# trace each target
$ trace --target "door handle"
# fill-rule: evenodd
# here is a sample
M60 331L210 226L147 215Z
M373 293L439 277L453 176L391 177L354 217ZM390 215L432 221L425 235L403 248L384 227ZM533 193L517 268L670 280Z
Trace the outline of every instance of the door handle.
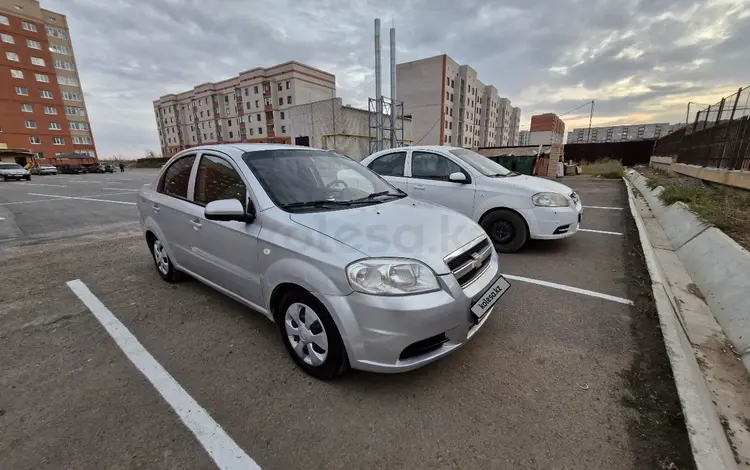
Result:
M195 230L200 230L202 226L202 224L197 220L190 220L190 222Z
M418 190L424 190L426 186L419 184L413 186L413 189Z
M158 204L154 204L153 203L152 208L155 213L158 213L160 210L160 206Z

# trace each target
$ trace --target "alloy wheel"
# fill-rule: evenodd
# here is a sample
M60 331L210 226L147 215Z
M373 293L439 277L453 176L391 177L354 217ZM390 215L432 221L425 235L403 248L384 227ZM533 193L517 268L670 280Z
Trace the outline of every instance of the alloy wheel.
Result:
M158 269L164 276L168 275L169 269L169 259L165 249L163 245L160 240L155 240L153 246L153 255Z
M328 338L324 327L317 313L310 307L301 303L292 303L285 312L284 323L287 339L298 358L308 365L318 366L324 363L328 355Z

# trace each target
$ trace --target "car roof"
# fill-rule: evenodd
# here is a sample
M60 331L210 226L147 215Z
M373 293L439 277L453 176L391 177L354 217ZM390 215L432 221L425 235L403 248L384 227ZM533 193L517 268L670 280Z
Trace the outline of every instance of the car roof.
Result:
M234 154L238 152L244 153L265 151L270 150L314 150L325 151L325 150L312 147L283 144L249 143L240 143L236 144L225 144L207 145L192 147L186 151L192 151L211 150L218 151L230 154Z

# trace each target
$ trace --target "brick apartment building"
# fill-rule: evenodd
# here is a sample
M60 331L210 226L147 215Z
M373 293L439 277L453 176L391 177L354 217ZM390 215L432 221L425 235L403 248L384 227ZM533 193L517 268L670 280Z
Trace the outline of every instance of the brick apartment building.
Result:
M97 156L74 55L73 48L65 15L42 9L37 0L0 0L0 148L30 151L44 163L61 164L89 162ZM89 158L69 158L71 154L84 155Z
M161 146L162 155L167 157L187 148L200 145L222 143L292 143L289 109L295 106L335 98L335 75L295 62L288 62L267 68L255 68L223 81L198 85L191 90L182 93L164 95L153 103Z
M511 107L509 99L500 97L495 86L483 84L477 77L477 73L471 66L459 64L444 54L397 65L397 99L404 102L404 115L412 115L412 132L415 144L430 145L449 145L469 148L504 145L517 134L520 120L520 109ZM514 121L514 109L518 118Z
M555 113L546 113L532 116L528 138L528 145L537 145L562 144L564 138L565 124Z

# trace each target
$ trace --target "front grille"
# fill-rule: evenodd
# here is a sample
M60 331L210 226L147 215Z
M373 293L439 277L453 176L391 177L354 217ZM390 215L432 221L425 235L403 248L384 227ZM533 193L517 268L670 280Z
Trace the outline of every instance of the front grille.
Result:
M488 239L483 236L480 240L472 242L446 257L444 261L462 287L466 287L469 284L486 270L490 259L493 248Z
M445 334L441 332L441 334L413 343L405 348L400 354L399 359L403 360L428 353L441 347L447 340Z
M568 225L564 225L557 228L553 233L554 234L560 234L567 233L569 229L570 225L569 223Z

